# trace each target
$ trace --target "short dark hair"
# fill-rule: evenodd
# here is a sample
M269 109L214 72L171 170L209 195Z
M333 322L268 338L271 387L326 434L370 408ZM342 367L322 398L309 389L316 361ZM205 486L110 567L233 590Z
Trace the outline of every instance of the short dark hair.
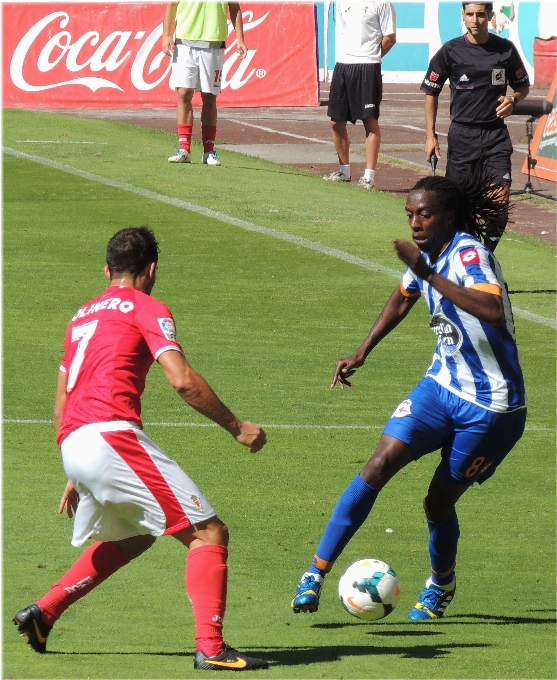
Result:
M479 4L484 6L487 13L491 13L493 10L493 2L462 2L463 11L464 11L466 6L470 4Z
M106 260L111 276L118 274L128 274L132 276L138 276L149 264L158 262L158 243L152 231L146 225L138 227L127 227L117 232L108 242L106 254Z

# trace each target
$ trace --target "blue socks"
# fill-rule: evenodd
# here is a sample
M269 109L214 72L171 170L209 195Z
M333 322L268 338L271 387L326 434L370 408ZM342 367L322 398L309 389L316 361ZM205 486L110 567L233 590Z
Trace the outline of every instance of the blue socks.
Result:
M458 541L460 533L456 510L451 515L445 519L439 522L434 522L428 519L427 520L430 537L428 546L429 548L432 571L432 579L434 583L441 586L450 584L454 578L454 569L456 558ZM452 568L451 573L445 577L440 577L436 575L446 572Z
M330 571L335 560L339 557L343 550L370 513L379 491L366 483L358 474L348 486L340 497L322 536L312 563L307 572L323 576Z

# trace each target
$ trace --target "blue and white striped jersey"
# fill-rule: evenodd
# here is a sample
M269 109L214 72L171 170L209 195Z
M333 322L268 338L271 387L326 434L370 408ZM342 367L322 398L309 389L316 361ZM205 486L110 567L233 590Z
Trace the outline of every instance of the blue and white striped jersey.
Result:
M405 271L401 284L402 292L411 295L421 293L427 303L431 316L431 328L438 337L438 342L432 363L425 374L464 399L491 411L504 412L526 407L526 399L523 377L515 339L513 315L510 302L500 266L492 253L477 239L463 232L457 232L452 241L434 265L430 264L428 256L424 254L426 260L435 271L460 286L489 290L496 286L500 288L504 305L505 319L499 327L495 328L464 311L446 299L425 281L418 278L409 268Z

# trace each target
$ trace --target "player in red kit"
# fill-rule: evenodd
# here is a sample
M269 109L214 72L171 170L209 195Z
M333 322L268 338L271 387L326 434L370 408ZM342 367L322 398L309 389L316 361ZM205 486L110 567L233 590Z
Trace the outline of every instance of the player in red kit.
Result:
M193 668L207 670L246 670L269 667L267 661L247 656L226 645L221 634L226 603L228 530L197 486L144 432L141 419L141 398L150 366L157 360L171 385L189 405L225 429L240 443L257 453L266 443L265 432L256 424L238 419L219 399L204 379L189 364L176 338L175 324L170 309L150 296L156 277L159 245L148 227L122 229L108 242L105 272L111 283L103 294L79 308L68 326L57 386L54 419L63 464L68 480L58 511L75 517L72 544L81 547L89 538L95 541L38 602L18 611L13 621L34 651L44 653L51 628L68 607L153 545L158 536L172 535L189 549L184 582L194 612L196 647Z

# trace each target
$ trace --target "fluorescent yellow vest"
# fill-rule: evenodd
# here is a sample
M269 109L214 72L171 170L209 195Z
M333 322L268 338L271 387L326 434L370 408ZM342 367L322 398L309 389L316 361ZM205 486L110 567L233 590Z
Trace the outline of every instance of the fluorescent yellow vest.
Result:
M213 42L226 40L228 32L227 23L227 16L228 2L180 2L177 7L176 20L176 39Z

